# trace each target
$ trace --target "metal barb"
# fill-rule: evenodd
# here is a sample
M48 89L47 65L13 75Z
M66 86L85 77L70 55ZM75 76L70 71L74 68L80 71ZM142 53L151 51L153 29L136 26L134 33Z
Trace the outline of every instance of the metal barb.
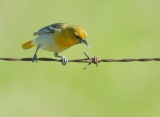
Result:
M86 52L82 52L87 56L88 59L92 61L92 60Z
M87 63L87 66L84 67L84 70L88 68L91 64L91 61L88 65Z
M84 52L84 53L87 57L89 61L90 59L90 63L83 69L85 69L92 63L96 64L96 67L98 67L98 65L99 61L97 57L91 58L91 56L90 58L88 54Z
M94 60L94 65L95 63L97 68L98 66L99 61L97 57L95 57Z

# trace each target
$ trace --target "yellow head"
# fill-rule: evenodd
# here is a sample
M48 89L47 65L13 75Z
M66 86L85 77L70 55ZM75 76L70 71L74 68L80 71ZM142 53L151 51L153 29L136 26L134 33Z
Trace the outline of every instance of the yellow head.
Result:
M63 48L66 49L74 45L79 43L83 43L89 47L89 46L86 39L87 37L87 33L85 29L79 26L71 25L63 25L62 29L58 34L57 32L58 36L57 34L57 39L56 39L58 44Z
M69 34L71 38L72 41L76 42L76 44L81 43L83 43L89 47L89 46L86 39L87 37L87 33L85 29L80 26L76 26L75 25L67 27L66 31L67 29L68 31L70 34Z

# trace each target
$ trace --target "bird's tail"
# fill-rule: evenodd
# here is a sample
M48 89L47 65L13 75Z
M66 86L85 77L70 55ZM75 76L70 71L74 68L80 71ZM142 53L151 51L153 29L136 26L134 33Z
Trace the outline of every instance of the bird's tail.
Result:
M24 49L28 49L33 47L37 45L34 45L32 42L32 41L33 40L26 42L22 44L22 48Z

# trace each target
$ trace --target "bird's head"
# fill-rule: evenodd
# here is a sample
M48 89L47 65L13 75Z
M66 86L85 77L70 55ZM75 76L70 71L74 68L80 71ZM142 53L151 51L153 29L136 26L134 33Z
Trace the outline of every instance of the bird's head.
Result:
M72 35L74 38L75 41L76 39L77 43L82 43L88 46L89 48L89 46L86 39L87 37L87 33L85 29L79 26L71 26L70 28Z

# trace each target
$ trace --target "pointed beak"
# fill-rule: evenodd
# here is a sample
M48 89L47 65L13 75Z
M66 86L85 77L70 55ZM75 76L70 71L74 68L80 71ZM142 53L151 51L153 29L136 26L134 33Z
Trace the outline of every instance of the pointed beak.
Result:
M90 47L88 44L86 39L84 38L85 39L81 40L81 44L82 43L88 46L89 49Z

